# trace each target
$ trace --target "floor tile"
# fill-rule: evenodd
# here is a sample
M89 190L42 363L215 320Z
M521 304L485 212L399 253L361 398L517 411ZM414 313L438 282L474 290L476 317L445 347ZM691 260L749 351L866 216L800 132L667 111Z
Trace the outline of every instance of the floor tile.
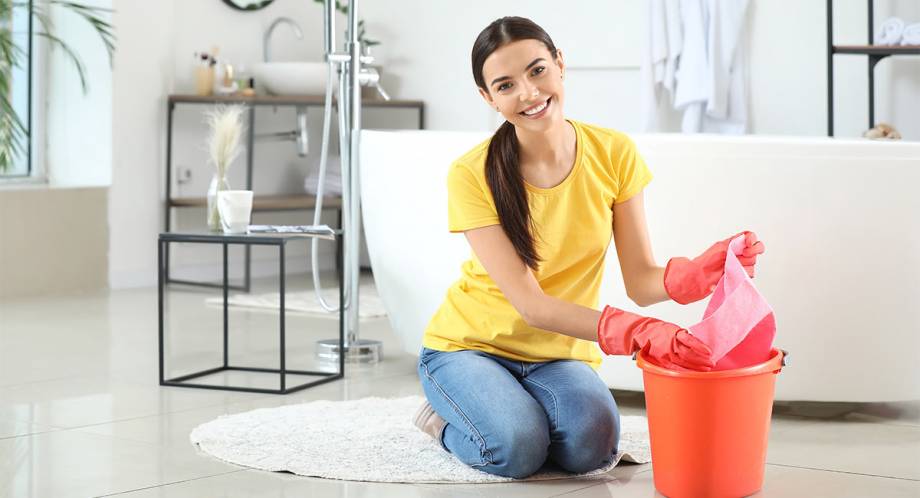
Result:
M830 421L808 422L786 420L782 427L772 432L769 444L767 458L768 463L827 470L920 480L920 428L915 427L855 421Z
M779 466L766 465L763 488L750 498L865 498L870 497L903 498L920 496L920 482L910 480L894 479L863 475ZM566 498L598 498L665 497L654 488L654 470L633 475L629 480L623 479L602 483L563 495Z
M120 498L199 498L205 496L218 496L228 498L276 498L301 496L306 497L341 498L444 498L455 496L448 491L442 491L406 484L373 483L342 481L301 477L289 474L248 470L223 475L167 484L154 488L139 490L117 495Z
M0 439L10 438L15 437L57 430L51 427L39 425L19 420L8 418L2 418L0 421Z
M593 477L539 481L530 481L503 483L473 484L419 484L418 486L461 497L500 498L541 498L561 495L597 485L609 481L608 476L591 476Z
M654 496L661 497L660 493L656 493L652 479L652 473L650 469L646 469L645 471L604 481L588 487L558 496L578 498L598 498L602 497L606 498L610 497L623 498L646 498Z
M17 497L88 497L159 485L163 483L210 476L237 470L224 464L196 455L192 448L170 448L74 431L57 431L35 435L0 440L0 496Z
M360 399L372 396L381 397L401 397L413 395L422 396L421 386L414 374L375 379L373 378L338 381L286 396L268 396L256 399L232 403L228 403L111 423L99 424L75 429L83 432L104 435L153 444L166 445L190 445L189 435L195 427L215 419L222 415L240 413L256 409L303 403L316 400L349 400Z
M84 295L5 299L0 302L0 359L0 387L86 375L105 373L108 363L104 358L113 347L108 318L109 301L107 292L96 292Z
M17 420L57 428L70 428L167 413L263 396L256 394L209 390L194 390L183 388L162 388L154 382L144 385L121 381L108 377L96 376L32 383L23 385L0 388L0 418Z
M764 488L753 497L760 498L805 497L812 498L865 498L869 497L900 498L915 498L920 495L920 481L887 478L839 472L823 471L771 465L767 465L765 471Z

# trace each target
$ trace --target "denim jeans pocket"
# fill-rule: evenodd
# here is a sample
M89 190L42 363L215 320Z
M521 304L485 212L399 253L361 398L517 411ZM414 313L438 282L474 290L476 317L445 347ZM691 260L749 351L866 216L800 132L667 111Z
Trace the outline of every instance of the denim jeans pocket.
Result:
M419 365L423 365L427 363L427 361L431 358L434 351L427 348L423 346L419 353Z
M440 351L435 350L422 346L419 356L419 361L421 364L425 364Z

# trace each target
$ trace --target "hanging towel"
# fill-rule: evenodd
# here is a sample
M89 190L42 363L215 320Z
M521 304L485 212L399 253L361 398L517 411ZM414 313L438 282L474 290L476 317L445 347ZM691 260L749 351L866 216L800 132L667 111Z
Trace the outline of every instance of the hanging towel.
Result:
M776 328L773 310L756 288L736 256L744 248L744 235L731 240L727 253L723 277L718 283L704 313L703 320L697 324L689 327L689 331L712 350L715 366L713 370L728 370L757 364L768 360L770 355Z
M669 0L665 5L665 20L666 28L668 53L664 65L664 73L660 83L669 93L669 105L673 105L673 94L676 84L675 78L677 67L683 44L683 28L681 22L679 2L673 0Z
M675 85L675 76L683 43L679 4L674 0L650 0L647 4L648 37L645 49L642 53L640 68L640 91L641 119L640 128L644 131L659 131L661 118L672 108Z
M895 17L891 17L883 21L875 35L875 44L882 45L897 45L901 41L903 32L905 27L905 23L902 19Z
M671 131L678 126L685 133L707 132L711 133L742 134L747 132L747 82L745 50L743 31L749 0L649 0L648 5L648 37L640 68L640 96L641 118L640 129L647 132Z
M684 111L684 121L681 128L685 132L700 132L703 107L708 93L707 88L708 84L706 43L707 45L706 20L707 10L704 0L680 0L681 22L683 26L683 48L676 75L676 85L674 103L675 109Z
M920 23L913 23L904 27L902 34L900 45L920 45Z
M707 46L708 58L709 85L706 112L708 117L723 120L730 118L730 90L743 65L740 58L743 54L741 42L741 34L747 7L747 0L709 0L708 42Z
M747 128L747 94L745 48L742 34L749 0L680 0L682 22L684 29L684 45L676 76L677 84L674 107L683 112L681 128L684 133L709 132L713 133L744 134Z
M705 112L701 120L701 131L707 133L733 134L738 135L747 133L747 74L745 39L741 34L746 15L748 0L709 0L708 43L709 93Z
M325 180L323 188L324 196L333 197L341 197L342 193L341 164L339 156L330 154L327 158L327 164L325 174ZM305 192L311 195L316 195L318 191L319 169L319 162L318 158L309 166L309 171L304 180L304 186Z

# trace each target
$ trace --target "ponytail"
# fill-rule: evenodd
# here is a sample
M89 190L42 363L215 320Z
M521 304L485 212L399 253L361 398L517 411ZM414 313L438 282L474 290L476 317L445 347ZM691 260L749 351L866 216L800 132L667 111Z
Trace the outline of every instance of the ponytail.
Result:
M485 175L495 203L501 226L513 245L518 255L528 267L536 271L541 260L536 251L534 241L535 228L531 216L523 179L519 166L519 144L512 124L506 120L494 134L489 144L485 167Z

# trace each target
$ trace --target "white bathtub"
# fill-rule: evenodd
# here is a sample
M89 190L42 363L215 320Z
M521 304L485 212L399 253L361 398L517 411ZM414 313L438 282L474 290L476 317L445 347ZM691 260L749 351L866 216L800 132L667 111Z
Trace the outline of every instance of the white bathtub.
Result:
M755 283L775 309L778 326L775 344L790 351L790 363L777 380L777 399L828 401L890 401L920 399L920 147L920 143L884 143L854 140L666 135L657 134L633 136L655 177L645 191L649 230L655 254L661 266L673 255L695 256L713 242L746 228L756 231L768 249L759 260ZM363 213L368 247L375 280L393 326L407 352L418 354L423 330L471 251L462 234L448 233L446 210L446 171L452 160L489 135L485 133L417 131L364 131L361 144ZM617 258L611 251L607 260L600 301L688 326L699 321L706 301L683 307L671 302L640 308L626 298ZM600 373L611 388L642 390L641 373L628 357L605 357Z

